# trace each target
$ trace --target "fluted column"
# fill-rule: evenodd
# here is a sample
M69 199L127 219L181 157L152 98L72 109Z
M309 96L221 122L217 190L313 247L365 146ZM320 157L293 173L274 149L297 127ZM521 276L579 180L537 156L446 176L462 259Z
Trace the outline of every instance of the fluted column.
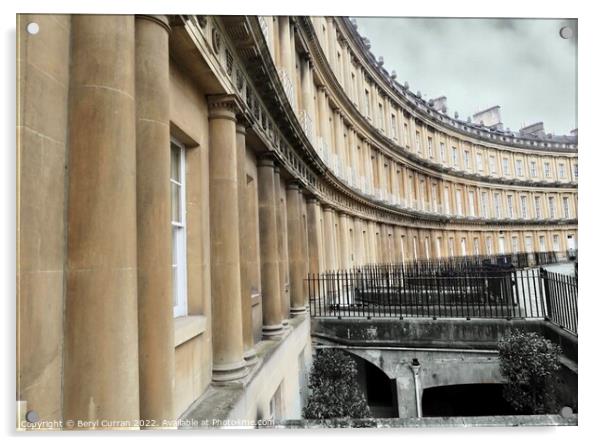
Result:
M268 338L281 335L283 331L282 318L279 261L276 208L276 186L274 178L274 160L270 155L260 158L258 165L258 200L260 233L262 300L263 322L263 335Z
M242 328L239 231L238 172L236 130L236 113L239 108L235 96L209 96L209 138L210 142L209 155L210 218L211 240L210 244L211 260L211 286L213 341L213 381L224 382L239 379L248 372L243 357L243 332Z
M140 418L138 347L136 212L136 134L135 79L135 16L73 15L71 25L71 64L69 126L69 162L67 278L66 282L63 408L63 418L73 420L109 420L132 421Z
M288 235L289 268L290 272L290 287L291 303L290 312L293 317L305 313L303 281L305 276L305 271L303 255L303 245L304 237L302 231L300 200L299 185L297 182L292 182L287 185L287 213Z
M140 386L140 418L158 421L174 418L173 399L175 366L172 271L172 241L171 224L169 100L169 54L168 41L169 25L165 16L136 16L135 27L136 93L136 164L137 222L138 302Z
M240 262L244 261L248 254L247 249L243 241L245 237L245 226L252 217L248 211L246 191L246 171L245 167L246 151L246 131L244 123L237 123L236 128L237 166L238 196L239 224L239 240ZM241 306L243 337L243 354L245 361L249 364L256 362L256 353L254 345L252 314L251 286L246 265L241 264L240 270L241 290Z

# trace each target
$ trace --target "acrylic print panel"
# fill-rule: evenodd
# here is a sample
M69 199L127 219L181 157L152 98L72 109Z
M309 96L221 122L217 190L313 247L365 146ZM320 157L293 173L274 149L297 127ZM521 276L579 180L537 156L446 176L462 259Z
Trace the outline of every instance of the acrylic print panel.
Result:
M495 18L196 15L183 13L170 15L18 14L17 19L17 429L22 430L80 430L379 427L529 426L577 424L578 127L577 112L577 19Z

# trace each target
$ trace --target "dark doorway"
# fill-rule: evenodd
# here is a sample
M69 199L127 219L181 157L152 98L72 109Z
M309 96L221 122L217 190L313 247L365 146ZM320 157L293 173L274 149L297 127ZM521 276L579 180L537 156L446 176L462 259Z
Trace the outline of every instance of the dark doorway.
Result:
M466 384L464 385L454 385L429 388L424 390L422 398L423 416L428 417L471 416L506 415L510 415L519 414L504 399L502 394L503 388L503 384Z
M389 379L387 375L379 368L370 362L359 357L351 354L356 363L358 371L357 379L359 385L367 400L371 412L371 416L375 418L394 418L398 417L397 394L396 383L394 379Z

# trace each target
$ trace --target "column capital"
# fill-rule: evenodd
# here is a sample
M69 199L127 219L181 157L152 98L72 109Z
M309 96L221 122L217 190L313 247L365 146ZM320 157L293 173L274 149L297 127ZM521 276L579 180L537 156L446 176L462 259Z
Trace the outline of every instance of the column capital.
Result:
M327 204L322 205L324 213L325 212L333 212L333 214L335 210L331 205Z
M242 114L243 109L237 96L233 95L209 95L208 99L209 119L220 118L225 119L229 119L235 122L237 121L236 114Z
M169 19L164 15L152 15L142 14L138 14L134 16L136 20L147 20L155 23L159 25L164 28L169 35L171 32L171 28L169 24Z
M241 119L237 119L236 130L237 133L239 134L246 135L246 131L247 127L244 123L239 120Z
M273 152L269 151L268 151L261 153L258 157L258 167L266 166L270 167L275 168L277 164L277 160L276 156Z
M297 180L296 179L288 182L286 188L288 190L299 190L300 192L302 184Z

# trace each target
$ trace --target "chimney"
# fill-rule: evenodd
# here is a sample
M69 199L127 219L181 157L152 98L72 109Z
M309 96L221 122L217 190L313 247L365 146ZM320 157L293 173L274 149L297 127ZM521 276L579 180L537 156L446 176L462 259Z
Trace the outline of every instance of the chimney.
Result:
M498 130L503 130L503 126L501 118L501 107L497 105L481 111L480 111L472 115L472 121L476 124L480 124L486 127Z
M447 109L447 100L446 96L441 96L430 100L432 101L432 105L431 106L437 111L442 113L446 113Z
M544 123L542 122L539 122L532 124L523 127L518 131L522 135L526 135L540 137L545 137Z

